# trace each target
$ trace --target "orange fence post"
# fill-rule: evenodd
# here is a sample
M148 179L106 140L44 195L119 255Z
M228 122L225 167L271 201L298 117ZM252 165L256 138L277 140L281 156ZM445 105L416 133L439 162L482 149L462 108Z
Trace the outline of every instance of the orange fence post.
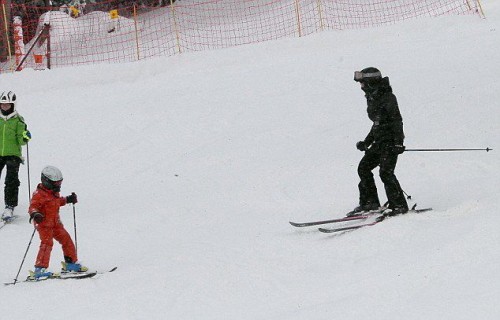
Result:
M320 30L322 31L324 30L323 13L322 7L321 4L321 0L317 0L317 7L319 15L320 23Z
M295 4L296 14L298 30L299 37L303 36L302 35L301 24L300 13L300 9L299 0L295 0Z
M174 5L174 1L172 0L170 0L170 5L172 16L174 26L174 30L176 35L176 41L179 55L181 53L180 39L176 18L175 10Z
M479 8L479 12L484 19L485 17L485 16L480 0L477 0L478 8Z
M4 23L5 41L4 45L6 45L7 49L8 57L10 60L12 56L10 39L9 34L9 26L8 22L10 18L10 14L7 12L5 3L6 2L2 1L2 18ZM0 38L4 37L2 35ZM3 52L2 55L4 54Z
M133 8L134 22L136 38L137 57L137 60L140 60L140 56L139 39L138 33L137 20L137 15L136 4L134 4Z

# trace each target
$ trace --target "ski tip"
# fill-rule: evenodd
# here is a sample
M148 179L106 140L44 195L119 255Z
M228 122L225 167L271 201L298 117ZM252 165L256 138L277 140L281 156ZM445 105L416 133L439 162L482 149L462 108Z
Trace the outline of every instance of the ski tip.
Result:
M427 211L431 211L434 209L430 208L425 208L421 209L417 209L413 210L414 212L419 213L425 212Z
M112 272L116 271L118 267L116 266L114 267L107 272Z

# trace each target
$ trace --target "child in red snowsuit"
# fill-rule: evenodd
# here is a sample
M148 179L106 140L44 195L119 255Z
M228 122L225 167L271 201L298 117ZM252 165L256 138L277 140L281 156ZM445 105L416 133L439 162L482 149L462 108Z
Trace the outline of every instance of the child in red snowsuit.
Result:
M78 262L77 253L73 241L61 222L59 214L59 208L69 203L77 204L77 195L74 193L66 197L61 197L59 193L62 182L62 174L56 167L48 166L42 170L41 182L34 191L29 209L30 221L34 220L41 242L35 264L35 270L34 274L35 278L51 276L53 274L45 270L49 265L52 248L54 239L59 242L62 246L65 262L63 262L63 271L69 271L82 272L87 271L88 268L81 266Z

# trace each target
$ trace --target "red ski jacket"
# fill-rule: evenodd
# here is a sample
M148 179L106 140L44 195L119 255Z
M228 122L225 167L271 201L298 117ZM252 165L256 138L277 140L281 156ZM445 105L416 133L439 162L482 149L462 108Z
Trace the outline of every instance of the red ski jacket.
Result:
M37 225L44 227L54 227L59 224L62 224L60 220L59 211L59 207L66 205L66 198L60 196L59 192L55 192L46 188L40 183L37 187L32 196L31 203L28 211L31 217L36 211L44 215L44 218L42 222Z

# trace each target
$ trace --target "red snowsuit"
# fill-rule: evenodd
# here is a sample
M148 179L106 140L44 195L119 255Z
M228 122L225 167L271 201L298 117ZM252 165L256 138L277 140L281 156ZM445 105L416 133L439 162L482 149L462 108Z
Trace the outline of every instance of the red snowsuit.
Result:
M63 253L66 261L73 262L78 261L75 246L69 234L65 229L60 220L59 211L60 206L66 205L66 198L60 196L59 192L55 192L46 188L40 183L32 196L29 212L31 217L36 211L44 215L44 220L36 225L41 241L35 265L35 267L39 267L48 268L53 244L53 239L57 240L62 246Z

